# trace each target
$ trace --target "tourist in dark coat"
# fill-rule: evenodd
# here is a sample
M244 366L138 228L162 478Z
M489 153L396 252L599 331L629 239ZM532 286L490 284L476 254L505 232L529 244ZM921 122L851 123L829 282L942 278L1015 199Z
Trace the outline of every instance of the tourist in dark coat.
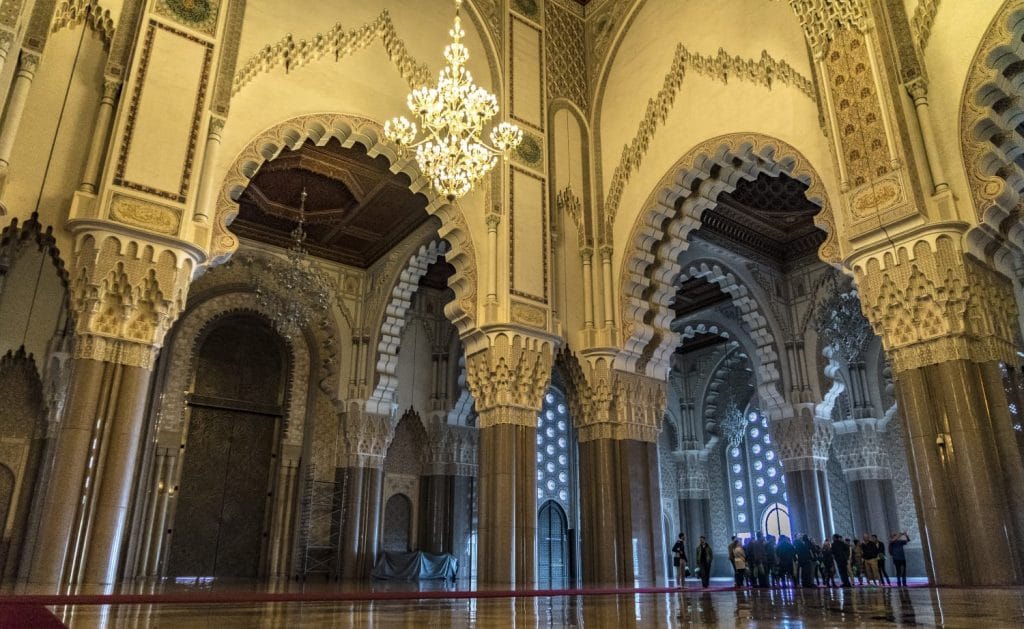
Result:
M799 567L801 586L807 588L814 587L814 556L811 542L806 534L803 534L795 544L797 562Z
M788 536L782 535L776 547L776 551L779 567L779 579L781 587L792 586L796 586L794 575L794 563L796 556L796 551Z
M832 544L832 556L843 587L852 587L849 574L850 548L841 535L834 534Z
M677 583L681 589L685 586L685 582L687 559L685 548L685 534L679 533L677 541L672 548L672 552L674 556L673 561L675 565L677 574Z
M907 586L907 565L905 551L904 547L909 543L910 539L906 531L899 534L893 532L890 537L889 550L889 555L893 560L898 586Z
M696 550L696 560L702 585L705 588L709 587L709 584L713 555L711 547L707 542L705 536L700 536L700 540Z

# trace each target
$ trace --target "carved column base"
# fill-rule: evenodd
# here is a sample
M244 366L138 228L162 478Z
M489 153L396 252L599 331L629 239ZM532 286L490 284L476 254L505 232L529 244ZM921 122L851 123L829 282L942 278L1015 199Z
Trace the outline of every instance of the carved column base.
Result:
M496 424L479 430L479 545L478 582L483 583L524 585L532 586L535 582L536 558L537 503L536 486L536 431L534 427L512 424Z
M593 439L579 444L581 509L583 548L583 575L585 583L596 585L626 585L637 581L648 584L664 581L663 559L665 552L661 531L660 489L656 444L644 441L605 439ZM634 571L634 565L639 566L639 572Z
M997 362L951 361L905 370L896 375L896 389L901 410L907 424L910 469L920 513L926 564L936 585L1003 585L1024 583L1022 536L1024 529L1024 472L1011 425ZM981 542L971 546L971 552L961 552L965 531Z
M340 560L340 565L336 572L344 579L359 579L368 578L377 557L380 540L380 532L383 497L383 469L376 467L347 467L336 470L336 481L345 484Z

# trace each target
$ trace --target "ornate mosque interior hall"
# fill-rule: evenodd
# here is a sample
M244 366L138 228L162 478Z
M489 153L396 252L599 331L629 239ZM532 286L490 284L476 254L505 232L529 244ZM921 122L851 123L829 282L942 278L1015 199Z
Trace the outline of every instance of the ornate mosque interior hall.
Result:
M0 615L32 611L69 626L153 626L181 622L173 602L234 604L239 625L376 622L526 623L641 624L640 617L689 622L946 623L990 600L995 624L1019 622L1024 570L1024 216L1024 0L261 0L0 0ZM823 541L904 533L909 590L721 592L735 575L729 542L765 535ZM677 596L672 547L682 532L692 568L702 535L711 546L712 595ZM441 598L412 602L419 587ZM505 600L459 598L478 590Z

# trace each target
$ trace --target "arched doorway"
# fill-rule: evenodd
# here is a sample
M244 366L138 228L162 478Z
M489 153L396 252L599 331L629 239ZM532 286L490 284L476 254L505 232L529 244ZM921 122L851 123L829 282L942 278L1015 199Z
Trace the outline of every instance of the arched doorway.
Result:
M539 511L537 535L538 541L538 556L537 569L538 587L558 589L567 587L569 574L568 565L568 531L566 514L557 502L550 500L543 504Z
M167 576L203 576L255 578L264 572L274 480L274 461L283 426L285 388L288 363L280 336L262 319L248 314L221 318L199 345L192 393L188 397L188 416L181 474Z

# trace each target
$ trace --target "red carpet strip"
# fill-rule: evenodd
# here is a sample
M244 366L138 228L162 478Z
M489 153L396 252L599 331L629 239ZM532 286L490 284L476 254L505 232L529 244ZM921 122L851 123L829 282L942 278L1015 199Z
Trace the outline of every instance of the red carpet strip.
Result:
M38 604L9 604L5 601L0 603L0 629L66 629L65 625L43 606Z

